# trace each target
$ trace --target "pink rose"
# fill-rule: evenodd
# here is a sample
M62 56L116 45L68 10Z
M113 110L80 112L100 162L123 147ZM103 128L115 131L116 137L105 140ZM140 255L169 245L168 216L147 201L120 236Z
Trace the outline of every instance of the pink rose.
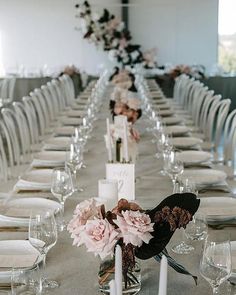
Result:
M99 219L95 220L91 220L87 221L87 222L80 234L81 239L80 240L80 244L84 244L87 248L88 252L92 252L96 255L95 256L99 255L103 260L106 256L113 254L114 250L114 247L117 242L119 238L119 232L105 219L102 220Z
M69 223L67 228L70 233L72 234L71 236L74 240L73 244L79 244L80 238L80 234L84 227L87 221L96 218L100 219L102 218L101 209L101 205L94 199L90 199L82 202L78 204L74 212L73 218L72 219Z
M151 223L151 221L150 217L146 214L139 211L125 210L127 211L122 211L122 216L117 215L117 220L113 220L114 222L119 228L123 237L124 243L126 244L130 243L135 246L141 246L143 242L147 243L154 237L149 233L153 231L153 227L154 223Z

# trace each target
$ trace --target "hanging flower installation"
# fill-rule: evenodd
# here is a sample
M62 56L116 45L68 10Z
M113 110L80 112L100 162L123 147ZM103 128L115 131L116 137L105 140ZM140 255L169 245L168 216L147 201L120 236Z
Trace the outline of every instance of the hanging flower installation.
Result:
M80 18L80 30L82 31L83 37L93 43L98 47L103 49L104 51L108 51L109 58L114 61L116 61L124 66L128 65L132 67L136 64L141 64L141 63L145 66L150 63L150 57L145 54L141 51L141 45L131 44L130 42L132 38L129 31L125 27L124 22L120 21L117 17L112 14L106 9L104 9L103 13L100 17L97 13L92 12L90 4L86 1L81 4L75 4L77 11L76 17Z

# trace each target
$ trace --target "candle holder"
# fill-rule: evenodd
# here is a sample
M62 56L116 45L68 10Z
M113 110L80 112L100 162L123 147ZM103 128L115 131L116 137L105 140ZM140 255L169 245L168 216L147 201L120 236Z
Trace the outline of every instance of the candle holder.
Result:
M104 294L110 294L110 289L109 282L115 278L115 257L101 261L99 269L98 276L99 290ZM138 294L138 293L141 289L141 270L139 260L138 262L136 258L135 264L133 268L129 268L128 270L127 277L127 281L126 284L123 276L122 285L122 294L131 295ZM123 260L122 263L126 263Z

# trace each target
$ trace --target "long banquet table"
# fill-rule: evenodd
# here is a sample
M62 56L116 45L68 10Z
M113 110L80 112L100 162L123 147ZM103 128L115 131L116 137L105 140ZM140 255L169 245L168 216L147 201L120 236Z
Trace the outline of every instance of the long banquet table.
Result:
M68 232L59 233L59 238L55 247L51 249L47 257L47 273L49 278L58 280L60 287L49 293L60 295L89 295L100 294L98 290L97 273L99 265L99 259L94 257L92 253L87 253L84 247L78 248L72 245L72 240ZM139 158L136 165L136 192L137 202L144 208L148 208L153 207L157 204L165 197L172 193L172 187L171 182L168 177L162 176L157 172L161 169L161 161L156 159L154 155L156 151L155 145L151 143L151 135L145 131L146 123L145 118L141 118L137 125L141 135L141 140L139 146ZM105 164L107 157L104 143L105 123L105 119L108 115L108 100L104 105L104 111L100 113L98 121L96 121L92 136L87 145L88 151L85 155L86 169L82 169L79 179L80 185L85 188L84 192L75 194L66 201L66 219L69 220L76 205L80 201L97 195L97 181L105 176ZM168 295L212 294L210 286L199 274L199 264L202 248L202 242L195 242L196 251L188 255L176 255L170 251L170 247L181 239L182 236L181 231L177 230L167 248L172 256L179 262L183 264L189 271L198 276L198 284L196 287L193 278L177 273L169 267L168 270ZM159 268L159 264L153 258L146 261L141 261L142 275L142 288L139 295L151 295L158 294ZM26 234L20 233L0 233L0 239L26 237ZM230 294L230 283L224 283L221 288L223 294ZM236 231L230 228L231 239L236 240ZM204 196L210 196L205 193Z

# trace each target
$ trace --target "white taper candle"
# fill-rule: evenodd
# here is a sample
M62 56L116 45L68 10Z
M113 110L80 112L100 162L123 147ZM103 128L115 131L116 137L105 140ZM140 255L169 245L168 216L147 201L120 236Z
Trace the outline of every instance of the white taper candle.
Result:
M168 265L166 256L163 255L161 260L160 267L159 284L159 291L158 295L166 295L167 293L167 265Z
M111 280L109 284L110 289L109 292L110 290L110 295L117 295L116 292L116 286L114 278L113 280Z
M107 131L107 136L108 142L107 141L108 148L107 146L108 150L108 158L109 162L112 162L112 153L111 142L111 138L110 125L109 118L106 119Z
M115 277L116 291L116 295L122 295L122 251L120 246L118 245L117 244L115 251Z

